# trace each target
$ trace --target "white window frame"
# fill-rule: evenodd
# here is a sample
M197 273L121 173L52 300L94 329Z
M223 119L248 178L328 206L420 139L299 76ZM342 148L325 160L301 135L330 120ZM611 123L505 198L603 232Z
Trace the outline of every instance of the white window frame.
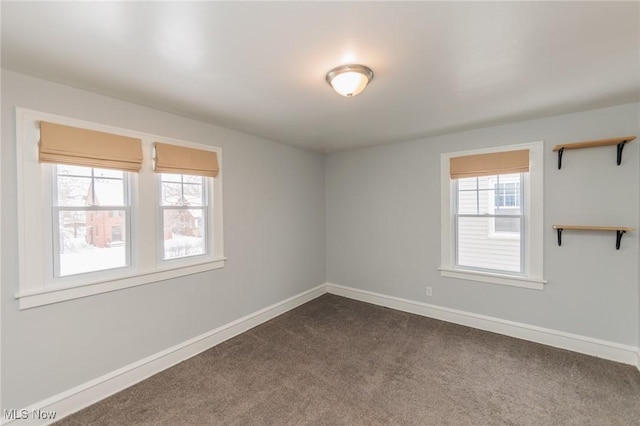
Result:
M441 264L439 268L442 277L446 277L526 288L530 289L543 290L546 283L543 274L543 249L544 231L543 227L544 141L537 141L528 143L479 149L441 154ZM455 265L455 237L453 216L455 204L454 195L454 183L450 176L450 159L462 156L520 150L529 149L530 172L525 176L523 184L524 195L527 199L520 202L524 205L523 213L525 218L524 229L524 273L513 274L488 272L462 268Z
M223 236L222 171L214 178L208 178L208 232L210 250L204 255L182 258L180 262L163 261L157 255L158 251L148 247L162 245L158 231L159 200L157 182L159 178L152 168L153 142L159 142L215 152L221 165L223 151L219 148L115 127L22 108L16 108L16 144L17 160L19 288L15 297L19 299L20 310L127 288L221 268L225 263ZM131 241L130 266L126 267L56 278L54 274L52 246L53 231L52 206L52 165L39 163L38 159L39 121L44 121L142 139L143 161L140 173L129 173L130 220L128 237Z

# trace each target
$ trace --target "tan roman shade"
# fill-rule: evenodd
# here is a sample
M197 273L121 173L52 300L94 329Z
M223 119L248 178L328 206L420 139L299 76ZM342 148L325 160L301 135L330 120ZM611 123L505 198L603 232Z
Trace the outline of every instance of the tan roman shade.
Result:
M41 121L40 126L39 161L41 162L114 169L132 172L139 172L143 158L142 153L141 140L139 139L74 127L67 126Z
M456 157L450 158L450 174L452 179L485 176L501 174L521 173L529 171L529 149L523 149L525 150L509 151Z
M173 173L204 176L211 177L216 177L219 172L219 164L216 152L185 147L155 142L155 158L154 171L160 173Z

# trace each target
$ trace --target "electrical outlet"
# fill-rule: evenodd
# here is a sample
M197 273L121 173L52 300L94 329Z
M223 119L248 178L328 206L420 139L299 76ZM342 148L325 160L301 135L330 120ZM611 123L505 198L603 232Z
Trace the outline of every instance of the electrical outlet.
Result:
M431 297L432 295L432 287L426 287L426 296Z

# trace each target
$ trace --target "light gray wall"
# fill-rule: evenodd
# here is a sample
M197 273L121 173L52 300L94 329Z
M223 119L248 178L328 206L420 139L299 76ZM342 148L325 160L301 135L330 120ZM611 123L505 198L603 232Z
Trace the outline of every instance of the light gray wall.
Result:
M639 144L637 140L625 146L622 166L615 166L615 147L597 148L565 152L563 170L557 170L557 156L551 150L555 144L640 134L639 104L630 104L616 107L513 124L396 144L329 155L326 160L327 262L327 282L446 307L634 346L639 341L638 300L638 232L629 233L623 238L621 250L615 251L615 233L586 233L564 231L562 248L557 246L552 224L578 224L638 226L639 210ZM544 228L544 266L548 285L544 291L531 290L441 277L437 269L440 261L440 153L535 141L545 141ZM433 297L425 297L426 285L433 287Z
M9 72L2 71L2 84L2 384L3 408L22 408L179 343L325 282L324 156L314 153L155 110ZM225 253L229 259L223 269L66 302L20 311L14 295L18 287L17 254L15 111L16 106L222 147L223 151Z

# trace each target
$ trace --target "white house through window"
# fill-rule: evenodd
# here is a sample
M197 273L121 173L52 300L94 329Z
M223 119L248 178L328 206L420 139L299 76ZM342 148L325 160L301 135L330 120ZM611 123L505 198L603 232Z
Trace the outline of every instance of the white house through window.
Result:
M500 181L500 175L496 175L495 192L495 205L496 209L504 207L508 208L513 207L520 207L521 200L520 189L521 188L520 179L504 182L506 176L502 176L502 181Z

